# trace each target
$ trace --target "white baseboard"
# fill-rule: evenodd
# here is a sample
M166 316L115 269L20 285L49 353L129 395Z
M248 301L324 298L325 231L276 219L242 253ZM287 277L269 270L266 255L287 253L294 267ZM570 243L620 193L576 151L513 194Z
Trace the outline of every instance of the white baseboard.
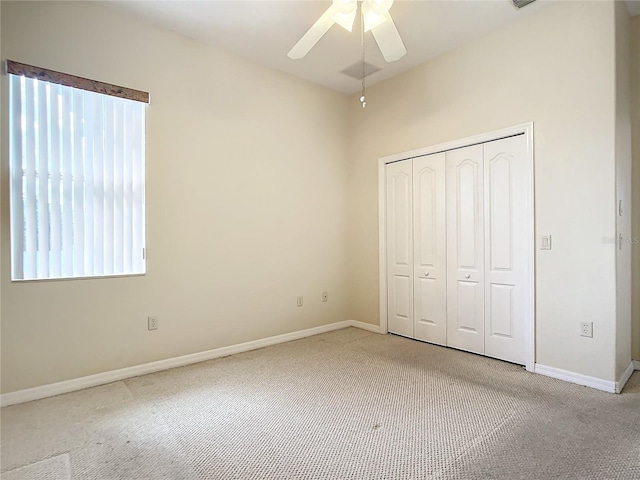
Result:
M629 379L633 373L634 369L634 363L632 360L629 365L618 381L615 384L615 393L620 393Z
M382 333L381 331L381 327L378 325L374 325L369 323L357 321L355 320L348 320L349 326L355 327L361 329L375 333Z
M640 360L633 360L634 370L640 370Z
M287 342L344 328L354 327L378 333L380 327L366 323L352 320L348 320L330 324L239 344L153 362L87 376L36 387L21 390L0 395L0 407L18 404L110 383L138 376L187 365Z
M617 382L608 381L594 377L584 375L569 371L543 365L535 363L535 373L573 383L580 385L586 386L603 391L616 394Z

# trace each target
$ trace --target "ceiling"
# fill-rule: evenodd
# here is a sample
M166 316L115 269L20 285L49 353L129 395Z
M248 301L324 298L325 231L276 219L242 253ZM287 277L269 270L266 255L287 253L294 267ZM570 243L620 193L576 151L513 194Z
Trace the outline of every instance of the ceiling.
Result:
M335 24L304 59L292 60L287 57L287 52L330 5L331 0L318 1L314 0L235 0L231 1L132 1L104 2L103 5L145 18L149 22L210 45L218 46L259 63L344 93L353 93L360 89L360 81L339 72L362 59L358 19L352 34ZM385 63L371 34L367 32L365 41L366 61L382 69L367 77L367 84L371 85L391 77L497 29L538 11L546 6L551 0L539 0L521 9L515 8L510 0L395 0L390 12L408 51L406 56L394 63ZM628 1L630 11L640 8L640 0Z

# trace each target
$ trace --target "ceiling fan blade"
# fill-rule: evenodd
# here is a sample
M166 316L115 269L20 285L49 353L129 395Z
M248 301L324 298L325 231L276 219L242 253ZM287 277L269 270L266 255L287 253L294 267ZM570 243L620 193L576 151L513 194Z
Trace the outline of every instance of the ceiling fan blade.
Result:
M332 4L325 12L303 36L289 52L288 57L292 59L299 59L303 58L331 27L334 25L337 11Z
M396 61L403 57L407 52L406 48L391 17L388 12L386 15L386 21L372 29L373 35L387 63Z

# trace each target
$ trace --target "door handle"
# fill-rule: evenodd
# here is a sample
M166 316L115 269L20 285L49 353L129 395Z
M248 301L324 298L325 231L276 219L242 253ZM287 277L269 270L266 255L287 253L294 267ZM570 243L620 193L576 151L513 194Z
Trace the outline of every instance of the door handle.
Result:
M429 276L429 272L425 272L425 277L428 277Z
M465 277L467 279L468 279L472 276L470 274L466 274Z

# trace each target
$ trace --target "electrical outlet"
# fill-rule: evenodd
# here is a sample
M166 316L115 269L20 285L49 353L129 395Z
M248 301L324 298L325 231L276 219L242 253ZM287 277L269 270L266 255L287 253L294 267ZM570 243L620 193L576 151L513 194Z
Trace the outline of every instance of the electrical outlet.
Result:
M593 338L593 322L580 322L580 336Z
M298 296L297 299L297 305L298 307L302 307L303 305L303 296Z
M322 302L327 302L328 300L328 292L323 292L322 295Z
M158 317L154 316L149 316L148 319L148 329L149 331L158 329Z

